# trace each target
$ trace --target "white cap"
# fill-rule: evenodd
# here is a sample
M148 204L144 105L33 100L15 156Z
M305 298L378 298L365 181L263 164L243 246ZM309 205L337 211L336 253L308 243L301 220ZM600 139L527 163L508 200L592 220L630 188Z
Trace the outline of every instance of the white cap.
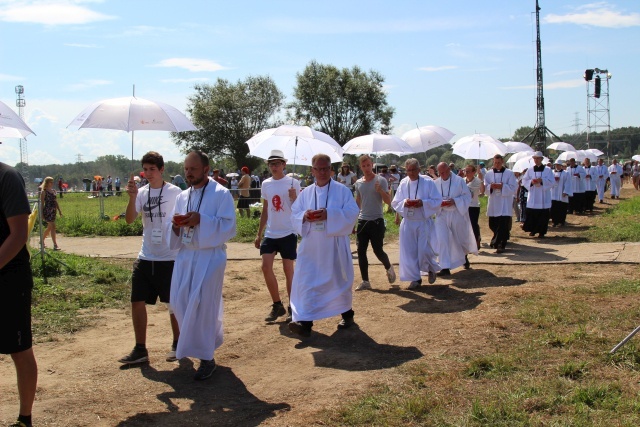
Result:
M564 162L560 159L556 159L554 163L554 164L558 165L562 165L563 163Z
M536 151L532 156L532 157L536 158L534 157L542 158L544 157L541 151Z

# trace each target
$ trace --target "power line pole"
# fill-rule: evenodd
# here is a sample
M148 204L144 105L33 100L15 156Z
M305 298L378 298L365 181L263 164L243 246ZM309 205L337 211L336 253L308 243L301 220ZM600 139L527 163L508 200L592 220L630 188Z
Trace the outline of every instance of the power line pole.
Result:
M579 117L579 112L575 112L575 116L574 123L573 123L575 127L575 132L574 132L576 135L580 133L580 127L581 123Z
M76 156L76 163L81 163L83 161L82 157L83 157L81 153L78 153Z

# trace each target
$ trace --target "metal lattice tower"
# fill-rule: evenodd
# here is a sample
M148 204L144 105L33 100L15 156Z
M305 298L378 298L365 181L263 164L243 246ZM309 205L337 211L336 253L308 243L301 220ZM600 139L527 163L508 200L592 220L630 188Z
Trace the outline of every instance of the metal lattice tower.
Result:
M27 143L26 139L22 138L19 140L20 148L20 157L21 169L20 171L24 179L27 184L29 183L28 170L28 152ZM24 108L26 104L24 97L24 88L21 84L15 87L16 97L16 107L18 107L18 114L21 119L24 120Z
M610 156L610 115L609 92L609 81L611 78L611 74L608 70L596 68L586 70L584 76L586 81L587 101L587 145L598 143L602 144L606 143L606 154ZM598 132L601 131L606 131L606 140L591 140L589 135L593 132Z

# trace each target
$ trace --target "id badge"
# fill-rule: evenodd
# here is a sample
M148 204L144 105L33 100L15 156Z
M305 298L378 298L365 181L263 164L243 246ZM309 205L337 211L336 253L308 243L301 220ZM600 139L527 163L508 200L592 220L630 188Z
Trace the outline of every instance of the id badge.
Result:
M324 231L325 229L325 221L321 221L317 222L314 222L313 225L313 229L316 231Z
M163 230L161 229L152 229L151 234L151 242L154 244L162 244L163 234Z
M407 216L409 217L413 217L415 213L415 208L411 207L412 208L408 208L407 212Z
M182 243L185 244L191 244L194 233L194 227L183 227L182 239Z

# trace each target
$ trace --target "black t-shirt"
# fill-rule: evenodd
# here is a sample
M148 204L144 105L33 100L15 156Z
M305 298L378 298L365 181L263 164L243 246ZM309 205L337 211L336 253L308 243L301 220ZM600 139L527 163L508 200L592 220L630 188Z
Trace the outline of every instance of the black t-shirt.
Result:
M19 215L28 214L31 212L25 189L25 184L21 175L13 168L5 164L0 162L0 246L3 244L10 234L7 218ZM18 253L6 266L29 264L30 257L25 243L24 247Z

